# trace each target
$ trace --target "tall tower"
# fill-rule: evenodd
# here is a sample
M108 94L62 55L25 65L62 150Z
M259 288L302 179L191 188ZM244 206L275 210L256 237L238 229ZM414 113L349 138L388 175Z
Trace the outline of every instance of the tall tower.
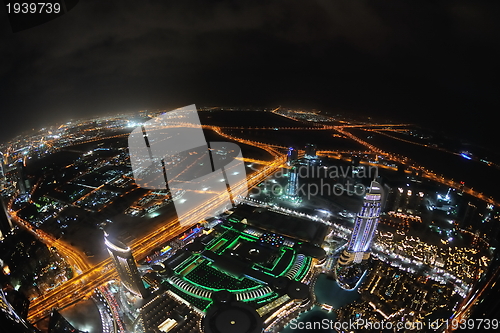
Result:
M8 233L13 229L13 225L9 215L8 214L6 206L3 199L0 194L0 240L2 240L6 235Z
M289 166L293 163L298 159L298 150L293 147L289 147L287 155L287 163Z
M5 171L4 158L5 160L4 155L1 151L0 153L0 176L2 179L5 177L5 173L6 173Z
M370 249L375 233L377 226L382 205L383 191L381 186L377 181L372 181L369 189L364 198L363 206L357 215L351 238L346 248L341 255L338 262L341 265L350 265L353 263L358 263L369 258L370 254Z
M28 192L29 181L26 179L26 168L23 161L19 161L17 164L17 187L21 195L22 194L27 194Z
M7 297L3 290L0 284L0 327L2 327L2 332L8 332L31 333L41 333L36 328L26 321L17 313L12 305L8 302Z
M137 296L143 298L147 297L147 291L139 274L136 263L134 259L130 248L121 242L105 233L105 243L110 254L113 259L114 263L119 275L122 284L128 291Z
M291 197L295 197L297 195L298 187L298 171L296 166L293 166L289 172L289 180L287 185L285 188L285 194Z
M316 152L317 152L317 148L316 145L312 144L307 144L305 147L305 157L308 159L314 159L317 157Z

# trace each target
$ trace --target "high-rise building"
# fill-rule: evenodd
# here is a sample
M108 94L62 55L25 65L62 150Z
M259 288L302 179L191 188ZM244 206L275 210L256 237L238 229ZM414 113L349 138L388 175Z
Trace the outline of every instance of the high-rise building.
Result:
M469 201L466 207L465 205L465 211L462 218L460 222L460 227L464 229L471 227L475 224L480 220L480 216L477 211L477 207L474 203L470 202Z
M339 259L338 263L341 265L349 265L353 263L358 263L369 258L370 254L370 249L376 230L382 205L383 193L382 186L376 181L372 181L367 193L364 198L363 205L356 218L355 223L351 237L346 249L344 250Z
M6 237L7 234L13 229L13 225L9 215L8 215L7 211L6 206L2 197L0 195L0 240Z
M3 290L7 300L10 304L19 317L25 320L27 320L30 301L24 294L14 289L8 282L4 283L7 286ZM4 273L6 272L9 273L10 269L6 266L4 266ZM2 264L0 261L0 265Z
M297 195L298 187L298 170L296 166L293 166L289 172L289 180L287 185L285 189L285 194L292 197Z
M54 309L51 314L50 316L49 323L49 328L48 332L51 333L65 333L69 332L74 333L85 333L82 331L77 329L66 319L56 310Z
M287 154L287 164L290 165L295 161L298 159L298 150L292 147L290 147Z
M148 294L138 270L137 266L132 254L131 249L120 241L105 233L105 243L110 254L113 259L114 263L119 275L122 284L125 288L127 290L138 297L145 298Z
M305 147L305 157L309 159L314 159L318 156L316 156L317 149L316 145L312 144L307 144Z
M40 333L37 329L27 322L17 313L12 305L8 302L7 297L0 285L0 326L2 332L8 332L31 333Z
M3 178L4 178L6 173L4 161L4 155L1 151L0 153L0 177Z
M27 194L28 192L29 186L29 182L26 177L26 169L24 163L20 160L17 164L17 188L21 195L22 194Z

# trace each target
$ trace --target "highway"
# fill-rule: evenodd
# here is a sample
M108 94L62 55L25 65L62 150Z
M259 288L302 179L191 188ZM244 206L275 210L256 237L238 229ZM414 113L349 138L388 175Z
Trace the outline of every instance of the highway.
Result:
M420 171L423 177L448 186L461 191L474 197L496 206L500 206L500 202L496 201L492 198L486 196L482 193L475 191L471 188L464 186L458 182L448 179L441 175L438 175L422 166L420 166L406 157L391 153L385 152L344 129L345 126L329 126L333 129L368 148L369 150L390 160L401 163L416 171Z
M40 230L34 229L28 222L20 219L13 211L15 220L27 228L50 246L54 246L66 257L71 264L80 274L62 285L31 302L28 320L34 323L47 316L52 308L62 308L82 298L87 297L97 288L107 282L118 278L110 258L92 267L83 253L61 241L56 239ZM227 196L226 191L214 197L179 217L164 222L162 226L151 233L135 240L133 244L129 245L136 259L140 259L146 256L155 248L184 232L197 223L201 221L217 207L225 203ZM239 138L223 132L223 127L203 125L203 128L212 130L224 138L243 144L254 146L263 149L272 155L273 161L262 161L243 159L245 161L258 163L262 165L261 169L247 176L245 180L233 186L237 191L232 194L234 198L242 194L266 179L270 175L284 165L286 158L284 147ZM420 171L424 177L461 190L484 201L499 205L499 203L453 181L437 175L423 167L417 165L406 157L386 152L363 140L348 131L348 128L353 127L377 128L386 125L343 125L339 126L323 125L315 130L333 130L366 147L371 152L393 161L401 163L416 171ZM457 318L464 318L471 307L485 289L468 296L457 313ZM191 127L195 125L178 122L173 127ZM405 126L401 125L390 124L390 126ZM289 127L285 129L300 129Z
M73 268L73 269L76 274L80 274L85 271L89 269L91 265L87 258L85 254L63 241L54 237L40 229L36 229L28 222L23 219L17 215L17 212L12 210L9 203L8 210L12 220L29 231L45 244L46 244L50 247L55 247L62 256L65 257L68 262Z
M29 322L35 323L49 315L52 308L63 308L68 305L91 294L94 289L109 281L118 278L110 257L92 268L88 262L85 255L74 249L68 248L65 244L38 230L32 230L42 238L47 245L63 248L60 252L68 258L82 273L63 284L31 302L28 317ZM153 232L134 241L130 247L136 259L144 257L157 247L188 229L193 225L203 220L207 213L211 212L215 206L225 203L227 193L222 193L217 196L183 215L169 221L165 221L164 225ZM239 189L240 192L233 193L233 197L244 194L282 166L287 156L271 146L247 140L242 140L224 133L216 125L209 128L227 138L242 143L258 147L267 151L274 157L274 161L268 162L258 171L247 176L246 179L234 185L232 189ZM183 225L179 225L179 220L183 220ZM24 221L28 228L33 228ZM246 181L248 187L244 186Z

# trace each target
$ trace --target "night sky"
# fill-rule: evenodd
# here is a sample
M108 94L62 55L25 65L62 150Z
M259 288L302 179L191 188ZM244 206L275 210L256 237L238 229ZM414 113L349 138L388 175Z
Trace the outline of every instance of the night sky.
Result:
M38 128L77 117L146 109L170 109L195 103L199 106L275 106L300 107L413 121L446 129L477 141L484 141L495 137L489 130L496 129L495 118L499 111L500 1L360 1L356 0L334 1L310 0L302 1L171 1L81 0L72 10L57 19L30 29L12 33L4 6L0 11L0 106L2 118L0 140L7 140L25 129Z

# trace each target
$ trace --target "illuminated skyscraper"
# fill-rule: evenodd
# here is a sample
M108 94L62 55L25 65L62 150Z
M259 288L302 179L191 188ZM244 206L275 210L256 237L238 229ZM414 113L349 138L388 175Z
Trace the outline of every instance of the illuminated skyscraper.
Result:
M6 207L3 199L0 195L0 240L4 238L5 238L6 234L10 232L13 228L13 225L9 215L8 215Z
M377 226L382 205L383 194L384 194L381 186L378 182L372 181L369 189L364 198L363 206L362 207L356 218L350 241L340 257L338 263L341 265L349 265L353 263L358 263L369 258L370 254L370 249L375 233Z
M29 182L26 178L26 168L24 164L25 163L21 161L17 163L17 187L21 195L22 194L28 194Z
M31 333L41 333L29 323L24 320L15 310L13 306L8 302L6 295L2 289L2 287L0 284L0 327L2 332L8 332Z
M105 237L105 243L110 254L113 259L114 263L119 275L122 284L128 291L137 296L143 298L147 297L147 292L138 270L130 248L121 242L106 234Z
M294 166L289 172L289 181L285 189L286 195L291 196L295 196L297 195L298 187L298 170L296 166Z
M298 159L298 150L292 147L290 147L287 154L287 164L290 165Z
M6 174L5 170L4 159L4 155L1 151L0 153L0 177L3 179L5 176L5 172Z

